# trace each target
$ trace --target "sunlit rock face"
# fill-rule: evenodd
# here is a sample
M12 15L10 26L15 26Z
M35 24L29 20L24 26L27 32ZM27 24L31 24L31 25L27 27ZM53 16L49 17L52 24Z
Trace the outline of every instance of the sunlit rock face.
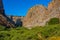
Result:
M27 14L25 17L16 17L16 16L13 16L12 19L10 18L10 19L5 15L5 13L4 13L4 9L2 4L2 1L0 0L0 25L3 25L8 27L15 27L15 24L18 24L21 25L20 22L22 22L22 26L27 27L27 28L32 28L37 26L45 26L47 22L48 22L51 18L55 18L56 17L56 18L60 18L60 0L52 0L52 2L51 3L49 3L48 7L46 8L44 6L41 5L37 5L29 9L28 13ZM14 20L12 21L12 20ZM20 21L21 20L21 21ZM13 22L14 21L14 22Z
M0 25L2 25L8 27L15 27L14 22L5 15L3 6L2 1L3 0L0 0Z
M47 8L44 7L40 5L35 6L29 9L29 10L26 16L23 21L23 26L28 28L32 28L36 26L43 26L52 18L56 18L54 17L59 18L60 18L60 0L52 0L51 4L50 2Z
M25 18L23 22L23 26L28 27L32 27L45 25L45 23L44 19L45 21L48 15L47 9L44 7L40 5L36 5L38 6L35 6L30 9L29 10L26 17Z
M53 0L48 6L49 17L51 18L55 17L60 18L60 0Z

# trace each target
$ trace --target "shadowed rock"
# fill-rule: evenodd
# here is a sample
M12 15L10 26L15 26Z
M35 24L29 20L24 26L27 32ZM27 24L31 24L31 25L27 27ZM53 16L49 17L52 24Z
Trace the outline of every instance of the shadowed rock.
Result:
M0 25L1 25L5 26L9 28L10 27L15 27L15 25L13 21L6 16L4 10L2 2L2 0L0 0Z
M22 26L23 24L21 20L22 19L18 19L17 18L16 23L17 28L18 26Z

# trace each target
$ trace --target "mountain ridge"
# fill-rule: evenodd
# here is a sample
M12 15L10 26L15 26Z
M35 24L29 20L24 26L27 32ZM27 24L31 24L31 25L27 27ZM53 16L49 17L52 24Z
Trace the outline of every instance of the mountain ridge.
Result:
M5 23L4 22L1 22L1 20L0 20L0 24L3 23L3 25L6 25L6 26L8 25L9 26L11 27L12 26L15 26L14 23L17 25L18 25L18 23L19 23L19 27L21 25L27 28L32 28L37 26L45 26L48 21L50 20L51 18L59 18L60 19L60 0L52 0L52 2L50 2L47 8L41 5L36 5L36 6L34 6L28 10L27 15L23 17L20 16L19 18L18 16L9 16L8 17L5 15L5 16L3 16L4 14L3 13L4 11L3 11L4 10L2 6L2 10L0 10L1 12L0 12L1 14L0 15L2 15L1 17L2 17L2 19L4 19L6 21ZM6 20L4 18L6 18ZM11 19L11 21L9 21ZM19 22L21 22L20 24ZM11 23L14 22L14 23ZM11 22L11 21L13 21ZM16 23L17 22L17 24ZM0 3L1 4L1 3ZM2 13L1 13L2 12ZM1 18L0 18L1 19ZM9 19L9 20L8 20ZM7 20L8 20L8 21ZM18 22L17 21L18 21ZM21 23L22 23L22 24ZM13 24L13 25L12 25ZM11 26L10 25L11 25Z

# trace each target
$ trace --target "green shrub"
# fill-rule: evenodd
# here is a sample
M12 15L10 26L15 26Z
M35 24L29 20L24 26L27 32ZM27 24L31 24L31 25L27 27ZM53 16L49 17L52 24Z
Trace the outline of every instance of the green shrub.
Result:
M5 29L5 27L0 25L0 31L6 30Z
M10 40L10 33L7 31L0 31L0 40Z
M48 23L50 25L55 24L59 24L60 23L59 20L60 22L59 18L51 18Z
M29 30L29 29L22 27L15 28L11 28L8 32L8 30L1 30L0 33L0 40L43 40L47 39L52 36L60 36L60 24L55 24L57 25L49 25L42 27L36 27Z

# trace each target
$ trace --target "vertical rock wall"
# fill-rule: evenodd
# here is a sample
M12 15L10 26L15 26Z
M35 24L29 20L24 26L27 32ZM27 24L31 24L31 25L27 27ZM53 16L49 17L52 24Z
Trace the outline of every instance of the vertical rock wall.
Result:
M60 18L60 0L53 0L51 1L53 2L49 3L48 8L46 8L40 5L35 6L30 9L29 10L26 16L23 21L23 26L28 27L26 28L31 28L37 26L44 26L48 20L49 21L51 18L56 18L54 17L59 18Z
M8 27L15 27L15 25L13 21L6 16L4 10L2 2L2 0L0 0L0 25L2 25Z

